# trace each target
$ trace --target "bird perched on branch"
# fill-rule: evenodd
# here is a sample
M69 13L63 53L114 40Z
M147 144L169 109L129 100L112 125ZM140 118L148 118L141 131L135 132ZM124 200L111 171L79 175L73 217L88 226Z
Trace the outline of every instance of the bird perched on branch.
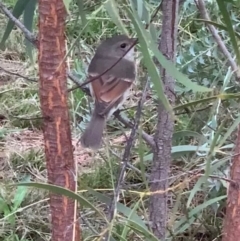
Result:
M80 140L82 147L94 149L100 148L104 129L106 124L106 120L117 110L121 107L123 103L129 95L129 91L136 76L136 71L134 53L134 46L137 40L134 38L130 38L125 35L117 35L103 41L98 47L94 56L90 63L88 70L89 80L90 92L95 102L94 108L90 122L81 137ZM119 62L115 64L118 60Z

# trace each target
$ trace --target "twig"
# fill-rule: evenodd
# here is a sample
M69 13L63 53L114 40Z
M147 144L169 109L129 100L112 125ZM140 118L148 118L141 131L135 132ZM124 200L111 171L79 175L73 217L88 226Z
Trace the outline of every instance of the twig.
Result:
M116 118L122 123L126 126L130 128L133 128L133 125L135 124L131 123L131 122L120 115L120 111L119 110L114 113L115 118ZM151 148L154 148L155 144L153 137L145 132L145 131L142 130L141 133L142 131L142 138L149 144Z
M236 63L232 57L230 53L225 45L217 31L213 25L206 23L209 29L218 45L221 51L225 56L228 60L228 62L232 69L235 73L237 78L240 79L240 71ZM195 0L195 2L202 16L202 18L208 21L212 21L211 20L206 9L205 4L203 0L199 0L197 1Z
M12 72L8 70L7 70L0 66L0 70L1 70L11 75L14 75L29 81L36 82L38 81L36 79L32 79L30 78L17 73Z
M20 21L14 16L13 15L1 1L0 2L0 8L5 15L22 31L27 40L35 45L37 44L37 38L20 22L22 21Z
M68 92L72 92L71 91L76 89L79 88L88 95L91 96L90 92L88 87L81 87L81 84L83 83L80 83L78 78L72 74L69 70L68 74L68 78L72 80L77 86L76 86L72 88L68 89Z
M130 135L127 141L127 142L123 156L122 161L122 165L116 186L115 185L114 197L110 206L109 213L109 220L111 223L114 219L115 214L116 210L116 206L119 198L119 195L124 176L125 171L127 166L127 164L129 161L131 149L134 144L138 127L140 122L142 108L146 97L148 85L148 79L147 79L145 87L142 93L142 96L138 103L137 111L135 117L135 121ZM109 240L110 234L109 230L105 236L105 240Z

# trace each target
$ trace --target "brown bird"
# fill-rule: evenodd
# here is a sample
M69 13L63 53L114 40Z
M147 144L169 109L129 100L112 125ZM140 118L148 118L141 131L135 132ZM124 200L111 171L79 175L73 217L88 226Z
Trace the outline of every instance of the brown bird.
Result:
M97 149L101 147L101 143L106 121L114 112L120 108L128 96L132 84L136 76L136 71L134 55L134 48L129 49L137 39L133 38L130 38L125 35L117 35L105 40L99 45L93 58L90 63L88 70L88 74L90 79L95 77L101 75L100 77L94 80L89 84L90 88L90 92L95 101L95 105L90 122L80 139L81 145L86 148ZM102 75L101 74L110 68L118 59L122 57L126 52L126 55L112 68L104 74Z

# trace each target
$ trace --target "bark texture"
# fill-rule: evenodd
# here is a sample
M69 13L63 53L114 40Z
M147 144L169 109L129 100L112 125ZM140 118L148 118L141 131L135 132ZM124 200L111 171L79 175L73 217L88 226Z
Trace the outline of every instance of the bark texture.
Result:
M64 58L66 52L65 47L65 35L64 37L66 10L62 0L39 0L39 34L38 38L39 44L39 56L40 98L42 113L44 120L44 124L43 128L48 177L49 183L67 188L73 191L75 190L75 166L73 158L73 150L71 141L71 137L67 99L67 83L66 66ZM74 201L63 196L51 194L50 199L50 205L52 221L52 241L70 241L74 240L79 241L80 237L79 222L74 222L75 208ZM72 238L75 234L75 239Z
M235 154L231 168L231 178L232 182L229 185L227 202L226 215L224 220L223 235L223 241L234 241L239 240L240 234L240 188L239 190L240 184L240 131L240 127L239 125L238 131L238 135L235 150Z
M155 136L155 147L151 175L151 184L150 188L152 192L160 191L161 193L151 195L150 200L150 207L149 205L151 227L154 233L161 241L165 240L166 232L166 225L168 217L167 206L168 192L161 192L168 189L169 165L170 167L171 157L172 137L174 126L174 121L170 114L165 109L161 102L159 102L158 111L158 119L157 128ZM159 45L159 50L164 54L166 58L175 62L177 29L178 12L179 2L178 0L163 0L162 5L163 21L161 37ZM175 104L174 85L174 79L168 75L164 69L160 67L162 79L165 85L165 92L171 104Z

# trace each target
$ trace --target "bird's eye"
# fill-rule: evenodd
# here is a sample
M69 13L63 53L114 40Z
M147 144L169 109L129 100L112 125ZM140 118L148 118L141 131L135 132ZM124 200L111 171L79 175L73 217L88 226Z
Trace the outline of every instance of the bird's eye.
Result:
M126 43L122 43L120 46L122 48L124 48L128 45Z

